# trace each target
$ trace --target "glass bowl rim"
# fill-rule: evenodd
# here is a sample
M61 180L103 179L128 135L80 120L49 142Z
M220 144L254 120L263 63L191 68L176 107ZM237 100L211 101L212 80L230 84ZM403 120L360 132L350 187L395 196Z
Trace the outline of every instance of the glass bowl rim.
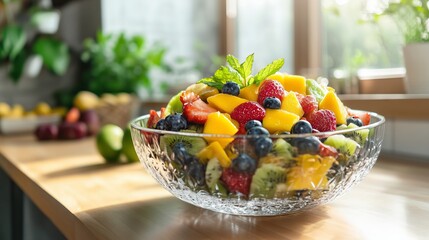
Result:
M357 131L364 129L370 129L375 128L381 125L385 122L385 117L377 113L353 109L353 111L363 113L368 112L371 116L371 118L375 118L378 120L375 122L361 127L345 129L326 132L311 133L301 134L281 134L259 135L253 135L239 134L235 135L221 134L210 134L204 133L184 132L177 132L165 130L160 130L152 128L142 127L136 124L144 119L148 119L150 115L146 114L131 120L130 125L131 127L141 131L152 133L163 134L168 134L173 135L194 137L217 138L254 138L262 136L273 138L294 138L313 137L325 138L332 135L343 134L349 133Z

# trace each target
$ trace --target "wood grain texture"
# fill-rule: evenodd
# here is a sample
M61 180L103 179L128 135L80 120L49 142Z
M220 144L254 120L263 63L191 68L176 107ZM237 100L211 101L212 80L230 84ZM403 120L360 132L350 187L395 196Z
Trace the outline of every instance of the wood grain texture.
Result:
M93 138L77 141L39 143L31 136L1 136L0 141L0 165L5 171L52 221L68 239L425 239L429 234L429 163L414 162L412 158L398 161L392 156L385 157L378 161L375 167L362 183L332 203L303 212L291 215L272 217L249 217L235 216L217 213L192 206L173 197L163 189L145 172L140 164L106 165L96 152Z

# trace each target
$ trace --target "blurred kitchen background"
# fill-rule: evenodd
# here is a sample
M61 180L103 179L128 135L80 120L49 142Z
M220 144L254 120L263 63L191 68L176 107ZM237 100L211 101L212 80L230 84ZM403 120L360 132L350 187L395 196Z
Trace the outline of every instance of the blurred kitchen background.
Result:
M251 53L255 53L255 69L259 69L273 60L282 57L286 59L282 71L311 78L326 77L342 98L358 100L376 99L385 105L388 117L383 151L420 157L429 157L429 146L426 140L429 135L428 107L419 109L412 105L401 104L397 107L411 108L416 113L412 116L397 116L388 99L404 99L412 103L421 100L429 102L429 77L420 83L410 84L406 76L410 69L425 61L417 60L406 70L403 50L410 45L429 45L429 1L349 0L180 0L125 0L121 1L109 0L0 0L0 102L9 106L20 118L43 102L56 109L71 107L76 94L83 90L94 92L98 95L128 92L137 98L137 108L131 111L134 117L165 104L168 99L180 89L204 76L210 75L222 63L223 55L233 54L241 60ZM418 76L429 75L427 66ZM404 16L412 19L406 23Z

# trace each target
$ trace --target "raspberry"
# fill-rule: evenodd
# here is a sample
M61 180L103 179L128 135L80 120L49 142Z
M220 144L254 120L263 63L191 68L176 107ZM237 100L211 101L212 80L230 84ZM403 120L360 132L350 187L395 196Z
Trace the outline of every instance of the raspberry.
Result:
M333 112L329 110L319 110L312 112L307 118L308 122L309 121L313 128L318 130L321 132L334 131L336 128L336 118Z
M265 115L265 109L257 103L253 102L249 101L251 102L246 102L239 105L233 110L231 114L231 118L239 122L239 124L244 126L249 120L255 120L262 121Z
M252 179L252 175L247 173L243 173L235 172L233 169L229 168L224 170L221 177L222 181L226 184L227 189L232 193L241 193L247 196L248 196L250 188L251 181Z
M318 109L318 104L316 98L312 95L308 95L304 96L300 95L302 96L297 98L299 99L302 109L303 107L304 114L305 116L310 115L313 111L317 111Z
M275 80L267 80L263 82L259 88L258 98L257 100L259 104L263 105L265 98L270 97L275 97L279 99L281 101L283 98L285 90L284 89L283 85L279 82Z

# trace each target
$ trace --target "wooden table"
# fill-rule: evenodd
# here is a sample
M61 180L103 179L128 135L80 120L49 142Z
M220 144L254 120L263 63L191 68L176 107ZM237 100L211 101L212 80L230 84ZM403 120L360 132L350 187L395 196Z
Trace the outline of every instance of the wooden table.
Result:
M271 217L244 217L221 214L195 207L173 197L159 186L143 169L140 164L106 165L96 152L93 138L77 141L49 142L36 142L32 136L0 136L0 166L68 239L268 239L427 239L429 235L429 162L414 162L412 158L400 162L390 157L385 157L378 161L375 167L363 182L352 190L330 204L294 215Z

